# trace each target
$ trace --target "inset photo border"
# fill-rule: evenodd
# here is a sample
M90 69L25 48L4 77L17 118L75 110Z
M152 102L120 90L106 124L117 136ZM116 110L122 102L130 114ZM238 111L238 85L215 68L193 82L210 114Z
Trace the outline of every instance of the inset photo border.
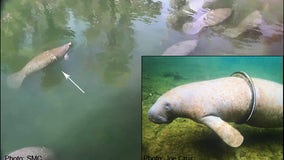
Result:
M283 56L190 56L184 57L178 56L174 57L164 56L142 56L142 86L141 90L142 118L142 159L145 160L155 159L160 160L173 159L177 160L208 159L240 159L244 158L249 159L283 159Z

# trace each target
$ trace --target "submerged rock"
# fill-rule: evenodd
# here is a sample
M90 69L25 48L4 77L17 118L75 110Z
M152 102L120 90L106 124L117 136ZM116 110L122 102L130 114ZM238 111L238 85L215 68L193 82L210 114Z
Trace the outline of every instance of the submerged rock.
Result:
M179 55L187 55L191 53L196 47L197 46L198 40L189 40L185 41L182 41L175 44L168 48L162 55L176 56Z

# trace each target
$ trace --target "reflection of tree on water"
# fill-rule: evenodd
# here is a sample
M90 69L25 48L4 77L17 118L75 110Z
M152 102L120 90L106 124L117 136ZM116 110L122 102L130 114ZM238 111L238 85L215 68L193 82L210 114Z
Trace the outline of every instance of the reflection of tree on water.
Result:
M171 27L176 30L181 30L182 26L188 19L191 20L192 18L187 15L182 11L186 4L186 0L170 0L170 8L171 6L170 14L167 18L167 24Z
M130 76L130 69L128 68L128 64L132 57L131 53L135 45L135 37L133 37L134 31L132 27L132 20L145 16L145 14L151 17L154 17L154 15L160 13L156 11L162 5L158 2L146 1L103 1L99 1L97 8L102 10L99 12L92 12L91 16L88 17L92 27L88 28L85 32L88 39L88 43L96 43L94 37L89 35L95 35L99 37L105 34L106 41L102 48L100 53L97 53L94 61L95 65L94 66L99 66L104 69L98 71L101 75L102 79L108 84L119 85L126 84L128 79ZM149 18L142 18L145 22L149 22ZM92 69L96 70L95 67ZM104 17L107 15L106 19Z
M44 15L45 15L48 27L43 34L45 36L42 36L39 40L40 43L40 39L43 43L47 41L49 45L54 44L54 46L60 41L66 38L61 38L64 37L70 37L70 39L74 36L74 32L65 27L63 26L65 25L60 26L56 24L52 15L58 13L54 13L54 9L52 9L56 6L51 6L50 4L45 1L43 1L44 9ZM56 85L56 84L60 84L58 83L63 80L62 77L60 70L62 71L61 66L57 65L58 67L57 69L50 67L44 70L43 70L45 74L43 78L42 77L42 81L41 85L49 88ZM40 36L34 36L33 35L34 39L36 39ZM37 42L38 44L38 40L34 40L36 44ZM63 11L59 10L57 10L61 12ZM36 32L39 33L41 32ZM49 34L52 33L54 34Z
M125 83L128 78L130 74L130 70L127 65L129 63L130 57L131 52L135 46L135 41L133 35L133 29L129 27L130 19L129 20L129 15L125 14L121 16L121 17L118 21L116 27L112 28L110 32L106 33L107 35L108 43L107 47L104 52L104 53L97 55L100 57L98 63L106 63L100 65L106 65L105 70L103 74L103 78L105 82L110 83ZM122 81L117 81L120 79Z
M21 50L24 47L34 48L34 50L42 49L49 49L51 44L55 44L58 45L58 39L64 39L61 37L73 37L73 33L65 27L67 15L66 11L64 11L64 6L62 5L62 1L56 1L52 0L46 1L36 0L31 2L29 1L22 1L19 3L16 1L9 1L5 3L5 7L2 12L3 16L1 18L1 35L3 39L3 43L9 46L14 44L14 47L7 47L4 45L4 50L7 48L7 53L11 48L15 48L17 52L15 53L8 53L3 55L4 57L9 56L22 55ZM28 58L31 58L34 54L28 56ZM64 40L59 42L65 42Z
M100 65L106 65L105 70L103 74L103 79L107 82L112 83L122 83L126 82L127 79L130 73L129 74L130 71L127 65L129 63L130 57L131 52L135 46L135 40L133 36L133 29L130 27L131 21L130 17L128 13L123 13L119 19L115 20L116 22L111 30L107 33L106 33L108 41L108 44L103 54L98 55L100 60L96 62L101 63L106 63ZM119 77L123 77L121 82L115 80Z
M54 43L55 40L58 44L58 40L59 41L63 39L66 44L66 36L69 39L73 38L75 33L74 32L74 31L68 29L65 25L67 22L67 18L66 11L64 11L64 8L59 8L55 10L56 9L54 8L59 6L54 6L51 4L45 1L43 1L43 8L44 8L43 12L45 16L47 25L48 26L44 32L43 33L42 31L42 36L43 37L35 35L34 38L36 39L33 41L37 42L37 38L41 37L39 40L41 40L43 44L45 42L50 42ZM58 21L53 15L55 15L65 17L63 20ZM41 32L37 32L37 33L41 33ZM39 29L41 28L36 28Z
M52 0L47 1L22 1L18 3L14 1L5 2L5 7L3 12L3 17L1 17L1 39L1 56L2 62L11 66L13 72L20 69L30 60L37 55L46 50L52 49L52 47L56 47L66 42L66 36L69 40L74 36L73 32L65 27L67 20L61 17L67 17L66 13L64 10L64 6L62 6L60 2ZM63 77L53 76L53 72L49 72L49 69L44 70L45 76L43 77L43 81L46 86L54 86ZM17 57L20 57L21 61L17 61L17 65L13 65ZM48 80L52 76L53 81ZM53 83L46 83L48 82L55 82Z

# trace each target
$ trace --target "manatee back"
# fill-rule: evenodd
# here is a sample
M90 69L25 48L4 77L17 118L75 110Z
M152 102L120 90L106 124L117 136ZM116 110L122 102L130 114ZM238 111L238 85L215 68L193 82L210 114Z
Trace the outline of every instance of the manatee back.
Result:
M250 119L249 124L251 124L255 126L264 127L282 127L283 125L283 85L278 83L267 80L255 78L253 78L254 86L255 84L256 94L256 109L252 116L251 121Z

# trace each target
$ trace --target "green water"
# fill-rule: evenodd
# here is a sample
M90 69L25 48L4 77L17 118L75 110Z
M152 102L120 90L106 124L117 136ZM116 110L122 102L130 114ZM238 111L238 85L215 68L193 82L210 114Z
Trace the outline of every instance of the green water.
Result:
M205 29L197 36L186 35L181 31L181 27L184 22L192 20L190 18L180 14L180 11L185 4L184 0L179 1L123 0L86 0L82 1L68 0L6 0L1 7L1 156L20 148L28 146L45 146L53 150L59 159L141 159L141 150L141 55L159 55L174 43L189 39L199 39L199 43L196 49L192 54L242 54L273 55L283 53L283 37L274 37L270 39L264 39L256 32L250 32L235 39L225 37L222 33L226 27L233 26L248 14L254 9L261 8L259 3L247 3L241 0L237 2L222 0L210 7L214 8L236 6L235 14L227 21L220 25ZM25 79L20 89L14 90L7 87L6 82L7 76L19 70L31 59L43 51L65 44L70 41L73 43L67 61L61 60L36 73L29 76ZM82 94L70 81L66 81L60 71L68 73L71 77L87 94ZM276 21L283 15L280 4L279 8L276 13L271 12Z
M246 125L241 125L231 124L239 130L244 137L244 143L238 148L232 148L227 145L215 134L211 130L205 126L184 118L178 118L170 124L163 124L161 125L152 123L148 118L148 110L163 93L174 87L187 83L225 77L236 71L244 71L252 77L256 77L273 81L283 84L283 57L205 57L201 56L197 57L142 57L142 157L160 157L164 159L168 156L175 157L184 157L190 159L199 159L203 160L210 159L228 159L232 160L236 159L240 160L251 159L283 159L283 128L269 129L251 127Z
M54 151L58 159L80 159L84 160L97 159L136 159L140 157L141 132L140 85L140 65L135 65L141 61L137 54L137 39L135 34L141 33L135 26L140 24L147 26L154 22L154 18L160 14L161 3L139 1L132 4L126 1L64 1L60 0L48 1L23 1L6 1L2 7L1 14L1 152L2 156L14 150L29 146L45 146ZM16 90L7 88L6 81L8 75L21 69L31 58L45 50L59 46L70 41L74 44L69 53L69 61L61 60L34 74L29 76L25 79L21 88ZM71 75L71 77L87 94L82 94L70 81L66 81L62 74L61 70Z

